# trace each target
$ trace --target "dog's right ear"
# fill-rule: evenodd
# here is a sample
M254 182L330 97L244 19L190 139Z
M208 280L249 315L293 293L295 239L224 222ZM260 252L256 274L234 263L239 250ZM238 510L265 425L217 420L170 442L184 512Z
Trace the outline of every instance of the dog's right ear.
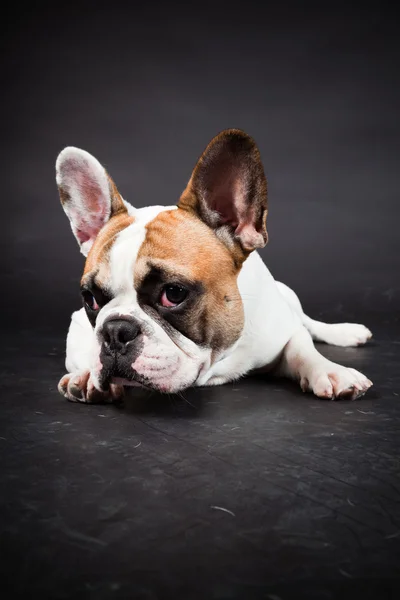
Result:
M63 208L70 221L72 230L80 246L82 254L86 257L99 232L111 217L128 211L113 181L104 168L91 154L78 148L67 147L59 155L56 162L56 179Z

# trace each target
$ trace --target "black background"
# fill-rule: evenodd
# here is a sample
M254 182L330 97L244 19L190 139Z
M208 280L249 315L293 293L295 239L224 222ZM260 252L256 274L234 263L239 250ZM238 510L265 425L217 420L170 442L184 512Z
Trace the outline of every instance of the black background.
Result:
M300 598L300 581L307 580L305 598L369 596L389 598L389 583L397 573L398 511L398 322L400 247L398 230L399 116L399 21L389 4L288 3L206 2L198 3L37 3L34 7L10 6L2 21L2 229L0 254L3 344L1 362L4 397L2 428L5 447L2 538L8 559L1 566L14 570L13 593L41 592L43 598L92 597L189 598ZM189 395L194 412L184 420L157 400L146 418L110 409L87 409L61 402L54 387L63 372L64 337L71 312L79 306L79 280L84 263L58 200L54 170L57 153L68 144L84 148L105 164L124 197L136 206L176 203L199 155L213 135L226 127L241 127L254 137L260 147L269 183L269 244L262 254L274 276L296 289L308 313L324 319L362 321L374 330L376 341L367 349L323 352L367 372L376 384L359 409L303 397L289 384L247 383ZM205 521L201 502L246 508L238 544L229 522ZM300 529L313 533L314 525L332 549L327 558L316 541L305 544ZM178 455L181 462L172 488L158 482L166 463L175 466ZM139 481L132 497L127 481L117 474L128 465ZM227 423L242 432L232 447L223 436ZM285 533L272 531L280 509L285 513ZM248 442L263 439L264 430L269 457ZM115 531L103 533L101 522L114 518ZM324 525L315 526L313 516L325 508ZM139 439L141 462L129 462ZM220 409L203 411L205 398ZM222 469L229 456L237 470ZM194 478L197 491L184 496ZM345 521L355 507L357 520ZM239 394L244 403L232 410ZM66 421L74 427L60 431Z
M398 27L395 11L381 3L358 9L325 2L311 8L307 4L206 2L200 5L164 3L135 4L128 9L117 4L97 3L39 5L5 23L3 76L4 128L2 191L5 213L1 270L7 275L6 297L17 297L10 308L25 327L35 320L54 327L65 326L74 302L83 263L59 203L53 168L58 152L67 145L82 147L96 156L108 169L124 197L136 206L176 203L197 158L213 135L228 127L243 128L255 138L261 150L269 183L269 244L263 254L275 277L294 287L311 311L347 306L346 298L370 309L393 310L400 292L394 275L399 272L400 256L397 229L400 83L397 71L399 58Z

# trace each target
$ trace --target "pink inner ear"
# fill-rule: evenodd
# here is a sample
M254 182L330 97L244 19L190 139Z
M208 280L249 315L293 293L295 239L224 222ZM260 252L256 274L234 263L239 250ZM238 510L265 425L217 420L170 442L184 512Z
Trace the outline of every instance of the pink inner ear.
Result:
M80 244L82 244L90 240L94 240L97 236L100 230L106 222L108 217L108 210L103 205L99 204L97 207L97 212L93 213L87 212L87 214L83 214L79 210L69 209L69 212L71 221L74 225L74 232Z
M76 233L76 237L77 237L79 242L82 244L90 239L91 236L87 233L79 229L77 229L75 233Z
M221 224L228 224L235 228L241 227L248 223L252 223L253 210L247 206L245 201L246 195L245 182L243 182L237 173L226 171L222 182L213 189L209 196L208 201L210 208L218 212L220 216L220 220Z
M80 172L75 173L75 180L77 185L84 200L85 208L88 213L98 213L100 209L104 209L104 192L88 168L88 171Z
M238 217L236 213L234 205L231 198L226 196L222 196L218 195L215 199L211 207L214 210L220 214L220 220L221 224L229 224L234 227L238 225Z
M210 208L218 212L220 216L220 220L221 224L228 224L237 227L246 217L245 213L246 209L244 197L245 193L243 185L237 175L230 170L221 173L223 179L221 183L214 185L207 195L207 202Z
M235 231L235 235L240 238L242 245L245 249L251 249L264 247L265 241L263 235L256 230L254 226L250 223L243 223L237 227Z
M235 236L240 239L242 246L246 249L251 250L265 245L265 241L263 235L255 228L255 221L254 208L245 204L245 191L243 182L231 176L226 178L223 183L213 190L208 199L209 206L220 214L220 225L231 225L235 230Z

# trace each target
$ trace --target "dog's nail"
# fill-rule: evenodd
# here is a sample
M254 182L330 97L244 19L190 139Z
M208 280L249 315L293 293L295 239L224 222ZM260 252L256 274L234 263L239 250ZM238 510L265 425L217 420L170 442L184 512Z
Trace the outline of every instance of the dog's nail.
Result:
M65 395L65 394L67 390L67 385L64 383L60 383L58 386L58 390L61 395Z
M70 394L75 398L78 400L82 400L84 398L82 389L72 384L70 387Z
M124 390L123 386L112 384L110 384L110 392L111 396L115 399L117 399L123 396L124 394Z

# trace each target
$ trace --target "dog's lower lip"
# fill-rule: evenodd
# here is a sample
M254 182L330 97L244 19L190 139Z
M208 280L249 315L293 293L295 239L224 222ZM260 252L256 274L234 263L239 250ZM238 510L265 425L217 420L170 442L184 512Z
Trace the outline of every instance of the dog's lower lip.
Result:
M111 379L111 383L119 385L137 387L146 387L146 386L136 381L132 380L130 380L118 377L114 377Z

